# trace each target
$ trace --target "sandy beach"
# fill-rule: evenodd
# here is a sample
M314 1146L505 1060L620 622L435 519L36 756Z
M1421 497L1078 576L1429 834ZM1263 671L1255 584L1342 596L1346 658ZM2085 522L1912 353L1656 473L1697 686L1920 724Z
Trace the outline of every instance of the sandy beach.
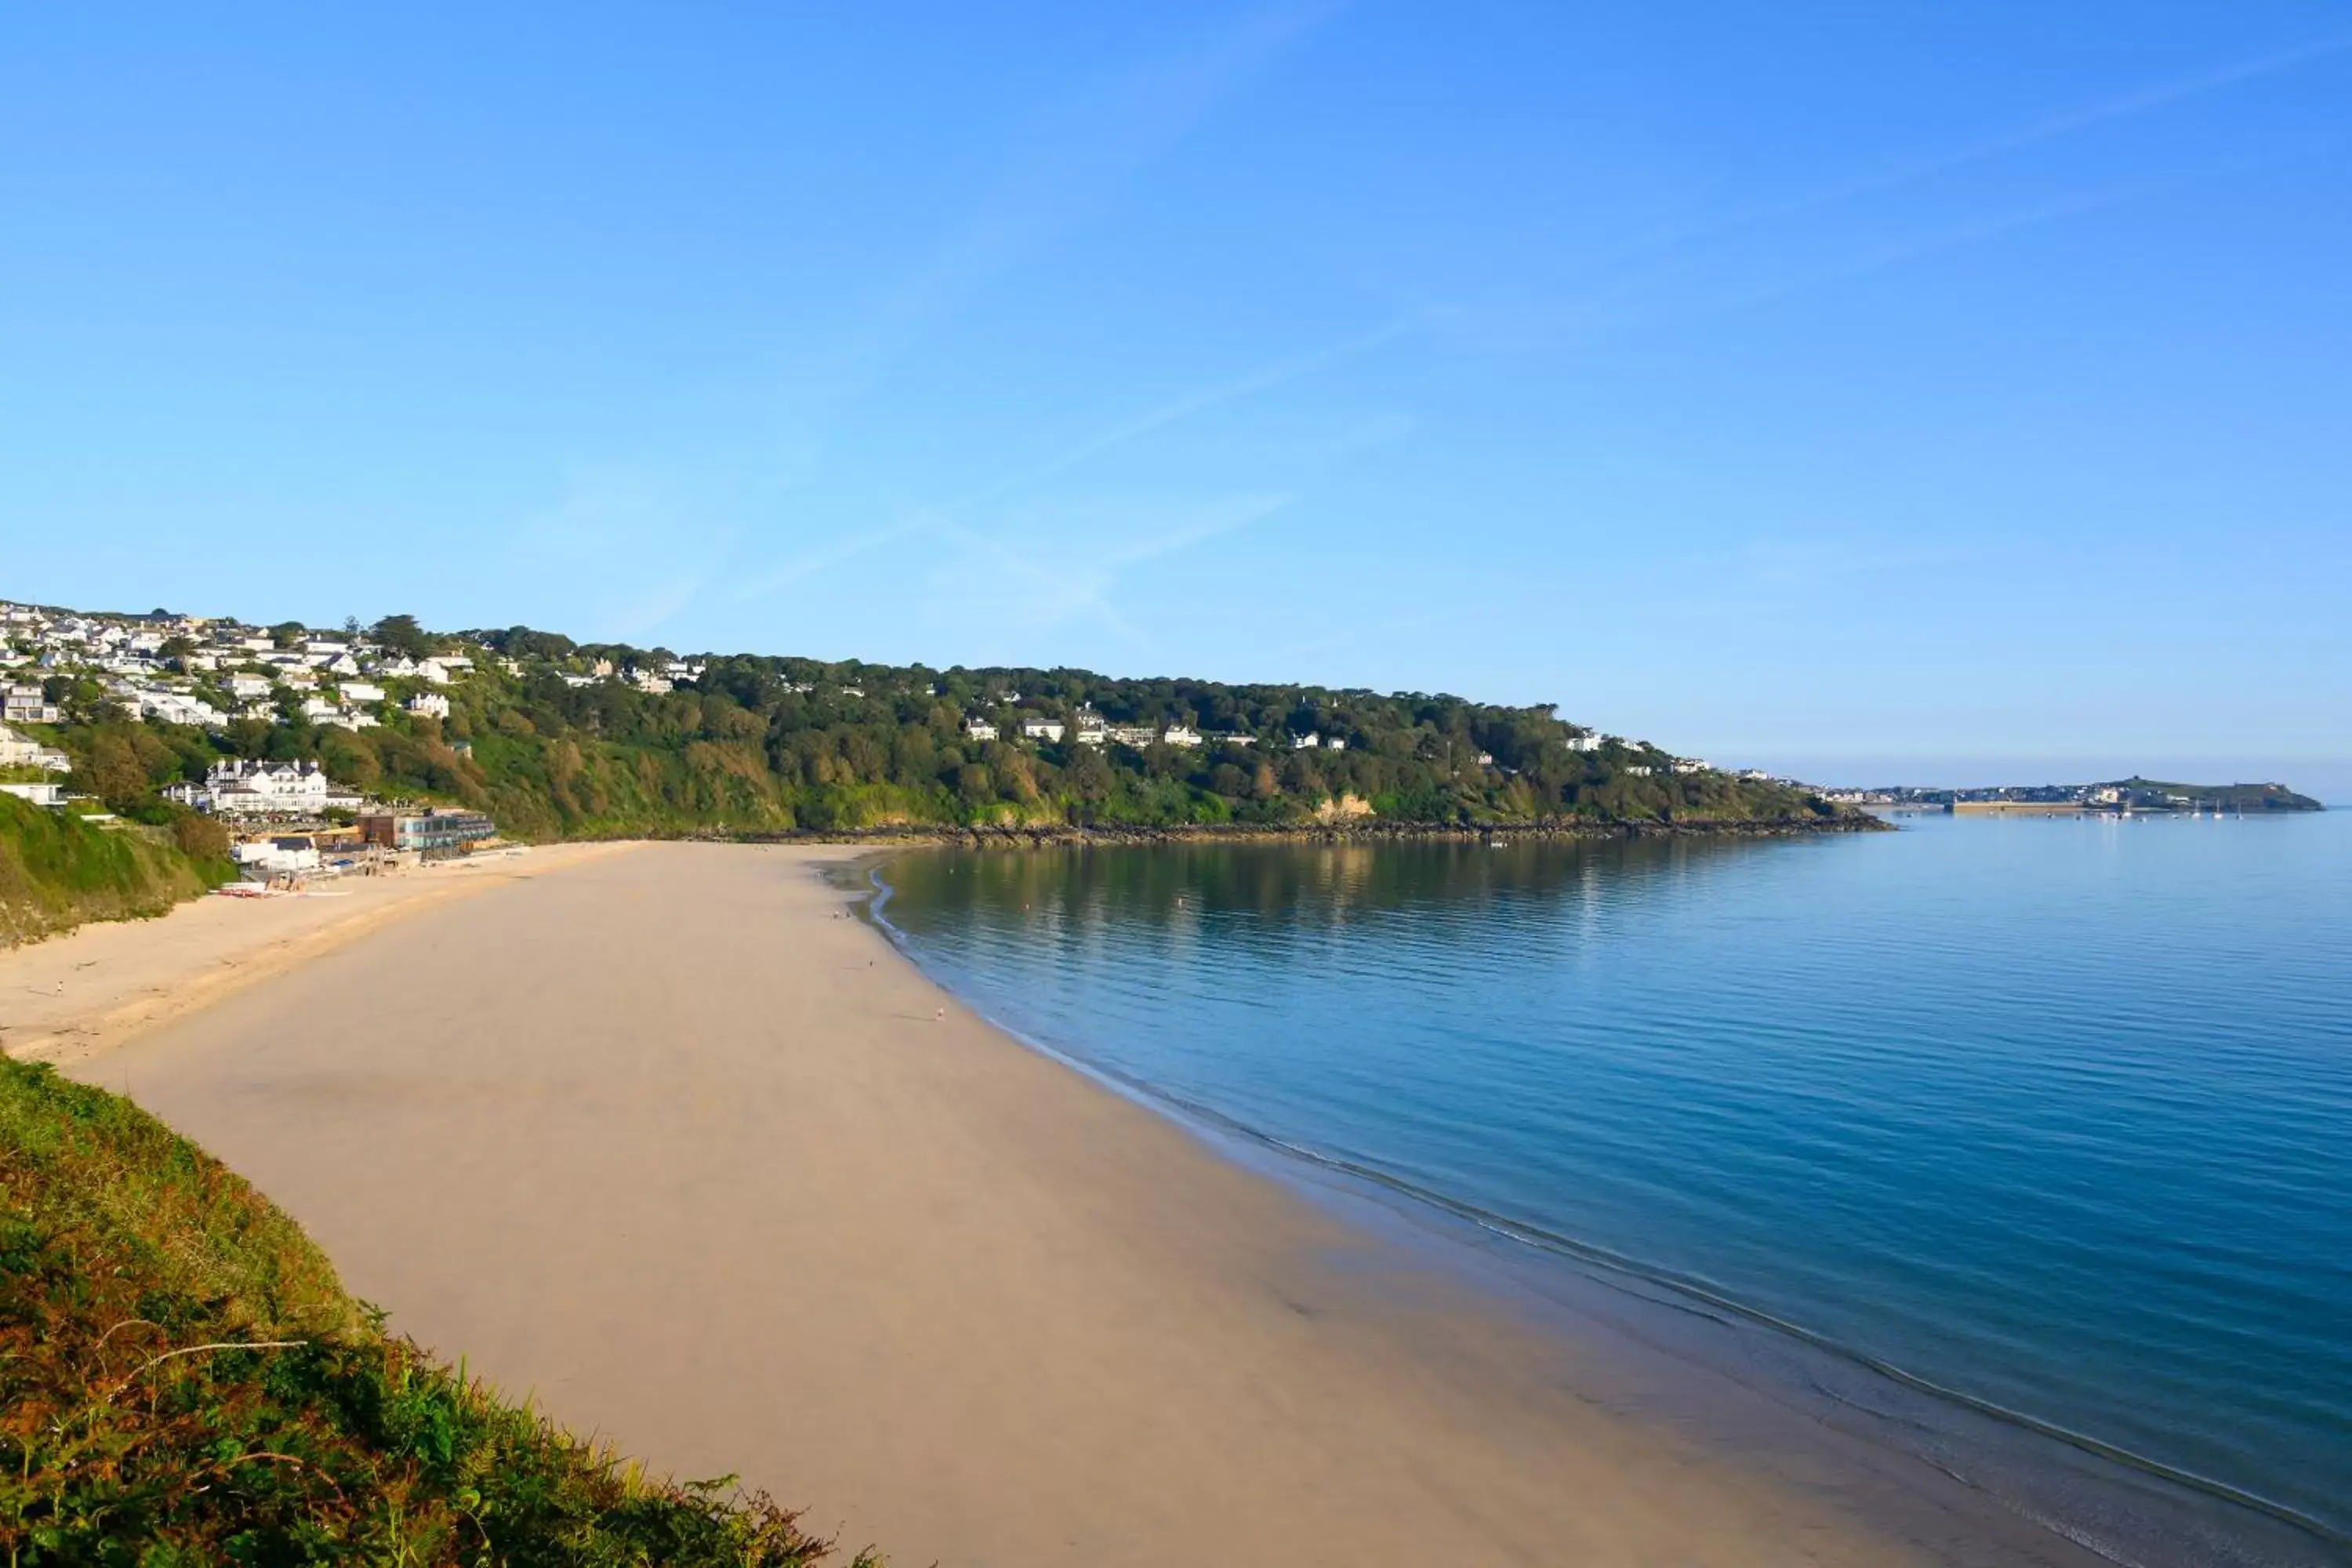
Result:
M387 922L456 898L635 847L622 844L573 844L541 847L367 876L316 879L305 891L255 899L206 896L150 921L95 922L52 939L16 949L0 949L0 1049L18 1058L65 1062L105 1051L138 1035L378 930Z
M528 858L407 912L355 904L341 939L289 930L275 967L85 1038L66 1070L131 1094L255 1181L318 1237L355 1292L389 1309L393 1325L659 1468L691 1477L739 1472L852 1545L874 1542L900 1564L1437 1563L1719 1564L2074 1562L2069 1547L2022 1526L1988 1535L1958 1503L1898 1540L1869 1523L1834 1471L1747 1465L1687 1427L1601 1397L1596 1352L1283 1184L1219 1157L1192 1133L994 1031L908 965L818 873L851 850L666 845ZM122 956L171 932L170 921L94 931L0 958L11 995L95 951L131 985L170 993L169 961Z

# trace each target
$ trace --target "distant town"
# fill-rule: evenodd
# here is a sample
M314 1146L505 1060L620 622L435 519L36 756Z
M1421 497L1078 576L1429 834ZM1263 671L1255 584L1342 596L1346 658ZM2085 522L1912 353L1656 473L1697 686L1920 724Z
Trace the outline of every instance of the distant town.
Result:
M2227 784L2193 784L2134 778L2104 783L1954 789L1926 786L1891 786L1871 789L1829 789L1822 793L1839 804L1898 811L1941 811L1958 815L2229 814L2319 810L2321 804L2275 782Z

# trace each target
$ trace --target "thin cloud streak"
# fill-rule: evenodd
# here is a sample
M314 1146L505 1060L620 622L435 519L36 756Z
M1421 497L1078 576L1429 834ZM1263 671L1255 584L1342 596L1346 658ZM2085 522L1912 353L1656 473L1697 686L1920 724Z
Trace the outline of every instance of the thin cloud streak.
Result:
M1959 248L2006 234L2124 203L2147 193L2151 186L2137 186L2043 203L2027 208L1977 220L1918 238L1882 247L1847 260L1742 294L1693 312L1691 319L1707 319L1731 314L1829 284L1853 280L1901 265Z
M1290 505L1295 498L1286 492L1271 495L1244 497L1213 510L1194 523L1131 545L1108 556L1105 563L1110 574L1171 555L1255 524Z
M1045 150L1010 169L980 200L976 208L899 281L830 364L808 377L812 405L798 412L808 422L872 393L936 323L951 317L971 297L1108 206L1141 172L1176 149L1222 104L1272 62L1345 9L1348 0L1324 0L1318 4L1259 13L1206 43L1190 56L1157 61L1091 93L1076 95L1051 110L1032 135Z
M2339 35L2193 78L2144 89L2112 100L2057 114L1957 150L1879 174L1862 177L1828 189L1737 214L1650 242L1633 255L1645 255L1705 241L1758 225L1841 205L1864 197L1892 191L2098 127L2125 121L2352 50L2352 35Z
M981 534L944 515L927 519L925 526L929 531L952 540L994 561L1009 571L1055 595L1054 603L1093 614L1113 631L1140 645L1149 639L1103 596L1105 583L1080 581L1058 573L1005 546L1001 541Z
M1288 506L1295 498L1286 493L1242 497L1207 508L1192 521L1115 552L1092 551L1077 559L1076 570L1062 570L944 515L927 516L919 529L992 561L1034 588L1050 595L1045 612L1030 614L1031 629L1056 626L1080 614L1092 615L1106 626L1142 647L1151 641L1112 601L1108 592L1127 571L1253 526Z
M745 602L768 597L783 589L820 574L850 559L904 538L916 531L918 525L908 521L860 535L803 556L738 584L729 596L734 602Z
M1677 310L1661 310L1585 324L1576 336L1585 342L1610 333L1677 328L1727 317L1822 287L1853 280L2011 233L2121 205L2182 185L2191 179L2210 179L2271 166L2278 158L2240 160L2175 179L2141 182L2084 195L2061 198L1955 226L1926 236L1881 246L1853 257L1726 297Z
M1696 247L1770 223L1825 211L1903 188L2105 125L2114 124L2352 50L2352 34L2334 36L2196 77L2143 89L2111 100L2056 114L1945 153L1780 202L1768 204L1633 244L1598 263L1603 273ZM1539 339L1590 324L1597 311L1688 271L1688 263L1673 263L1634 270L1585 295L1573 310L1556 312L1528 331ZM1803 284L1778 286L1760 296L1769 298ZM1996 218L1992 231L2016 223ZM2086 205L2104 205L2104 198L2090 198ZM1824 279L1844 275L1834 268Z
M805 378L806 396L785 418L791 431L778 445L797 472L814 468L826 444L824 427L835 414L879 387L929 331L986 286L1073 229L1110 202L1145 169L1180 145L1213 110L1272 62L1346 9L1352 0L1317 0L1310 4L1256 13L1188 56L1134 71L1108 90L1068 100L1048 118L1059 121L1038 138L1047 151L1007 173L963 223L916 268L830 363ZM738 585L729 597L738 603L761 599L919 531L918 523L903 522L818 551ZM948 509L956 512L996 500L1177 419L1263 387L1252 384L1160 414L1039 470L1015 477Z
M961 513L1002 500L1098 457L1214 408L1224 406L1295 381L1401 337L1424 323L1428 311L1413 311L1353 338L1265 366L1242 377L1174 400L1073 447L1048 461L952 504L934 519L972 541L983 537L952 521ZM1140 637L1103 595L1109 585L1108 579L1085 593L1085 603L1116 626ZM1288 503L1286 496L1281 501L1199 534L1203 539L1245 527ZM1133 560L1150 559L1193 542L1185 538L1167 546L1145 545ZM991 552L1012 563L1021 557L1000 542L989 541ZM1126 559L1114 552L1113 563Z
M1031 469L991 486L950 506L958 511L1000 500L1102 455L1197 415L1287 384L1405 335L1426 322L1427 311L1413 311L1357 337L1265 366L1235 380L1183 396L1080 444Z
M1008 563L1022 563L1019 553L958 521L973 510L1005 500L1094 458L1201 415L1296 381L1407 334L1428 321L1428 311L1414 311L1354 337L1268 364L1238 378L1178 398L1080 443L1049 459L940 508L924 509L906 521L844 542L740 584L730 597L739 602L764 598L866 552L919 531L985 545L992 555ZM1030 574L1067 591L1072 585L1051 572L1023 562ZM1273 506L1213 531L1232 531L1279 509ZM1104 605L1120 629L1132 633L1133 627Z

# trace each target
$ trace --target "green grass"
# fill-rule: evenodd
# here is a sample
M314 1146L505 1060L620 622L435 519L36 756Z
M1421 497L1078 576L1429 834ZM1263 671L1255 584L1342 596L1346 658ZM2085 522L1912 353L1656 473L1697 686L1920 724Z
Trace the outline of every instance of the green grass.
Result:
M295 1224L226 1168L121 1098L64 1080L47 1068L0 1059L0 1550L12 1568L53 1564L368 1564L796 1565L826 1561L829 1551L763 1495L737 1492L730 1479L682 1485L651 1478L382 1331L378 1316L343 1294L330 1264Z
M14 796L0 794L0 948L47 936L89 921L149 917L163 913L179 902L197 896L235 873L227 861L192 858L167 840L134 825L98 826L69 813L37 806Z

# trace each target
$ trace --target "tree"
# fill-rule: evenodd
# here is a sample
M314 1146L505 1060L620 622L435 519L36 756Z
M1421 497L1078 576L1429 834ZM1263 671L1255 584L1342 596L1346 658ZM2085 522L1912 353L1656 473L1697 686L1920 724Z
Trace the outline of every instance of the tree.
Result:
M362 736L331 727L320 734L320 759L331 777L362 792L373 788L381 778L381 768L376 752Z
M119 810L140 802L149 792L149 780L136 751L126 736L110 728L90 737L86 752L77 761L71 778L79 791L98 796L110 807Z
M388 651L413 658L428 658L435 650L433 641L412 615L397 614L384 616L374 624L372 629L373 637Z
M1080 799L1091 805L1100 803L1108 797L1115 785L1115 776L1100 748L1087 745L1078 745L1064 776Z
M1040 793L1033 770L1032 762L1026 755L1006 747L1002 763L994 765L994 774L998 791L1004 798L1027 805L1036 802Z
M488 633L485 639L509 656L520 658L533 658L559 660L570 658L576 649L572 639L561 634L539 631L519 625L503 631Z
M226 826L217 819L191 811L174 814L172 825L175 845L183 853L200 860L226 859L230 854L230 837Z

